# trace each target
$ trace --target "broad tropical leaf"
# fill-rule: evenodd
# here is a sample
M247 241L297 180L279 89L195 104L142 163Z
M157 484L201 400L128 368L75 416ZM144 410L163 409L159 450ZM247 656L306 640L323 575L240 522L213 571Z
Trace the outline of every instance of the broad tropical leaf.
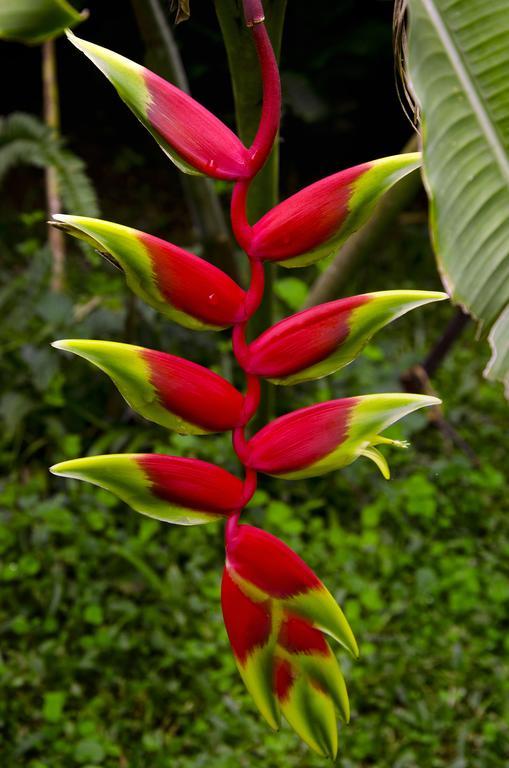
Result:
M410 16L409 51L409 71L411 84L422 110L424 177L430 201L430 224L433 243L443 281L452 298L479 320L485 332L496 323L490 338L494 354L487 370L489 377L509 381L509 205L509 8L507 0L409 0Z
M83 240L108 257L123 270L130 289L151 306L170 319L188 328L216 330L227 327L243 319L245 293L229 276L213 265L192 253L159 238L122 225L91 218L63 215L55 215L55 225L72 235Z
M388 323L417 307L448 298L446 293L409 290L396 290L364 294L326 303L303 311L282 320L267 330L250 345L243 364L248 372L267 378L276 384L289 385L324 377L347 365L356 358L375 333Z
M258 708L271 727L277 728L281 712L293 728L319 754L335 757L337 750L336 706L345 722L349 720L349 703L345 684L340 668L323 634L327 633L344 645L354 657L358 655L357 644L343 613L328 590L301 558L279 539L257 528L241 524L227 540L226 564L222 584L222 605L225 624L239 671Z
M406 444L383 437L380 433L395 422L420 408L439 404L440 400L434 397L399 393L368 395L334 400L321 403L289 413L273 421L256 433L247 444L245 459L246 465L260 472L289 479L294 479L315 476L349 465L361 455L374 462L386 479L391 475L384 456L375 446L383 444L406 448Z
M73 26L86 18L87 12L80 13L65 0L0 0L0 38L10 39L29 44L38 44L62 34L65 29Z
M220 467L200 460L156 454L113 454L81 458L62 462L49 468L53 474L86 481L111 491L138 512L161 521L184 525L201 524L225 518L233 511L238 510L242 504L243 483L239 479Z
M75 339L53 342L54 347L74 353L88 360L109 375L131 407L146 418L181 434L202 434L232 430L241 423L244 398L228 381L204 367L174 355L123 343L95 340Z

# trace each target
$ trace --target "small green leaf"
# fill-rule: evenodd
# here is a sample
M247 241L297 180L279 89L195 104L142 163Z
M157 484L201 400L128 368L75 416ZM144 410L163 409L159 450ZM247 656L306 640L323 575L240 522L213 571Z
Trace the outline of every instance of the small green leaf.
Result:
M97 604L91 604L86 607L83 616L85 621L90 624L96 625L100 625L103 621L103 615L102 608Z
M290 277L277 280L275 287L275 292L279 299L283 301L292 310L298 310L304 303L308 292L308 288L305 282L299 278Z
M0 38L19 41L28 44L39 44L62 34L65 29L73 26L86 19L89 13L85 12L80 13L65 0L0 0Z
M43 717L48 722L59 722L62 718L62 713L67 694L62 691L51 691L44 694L43 707Z

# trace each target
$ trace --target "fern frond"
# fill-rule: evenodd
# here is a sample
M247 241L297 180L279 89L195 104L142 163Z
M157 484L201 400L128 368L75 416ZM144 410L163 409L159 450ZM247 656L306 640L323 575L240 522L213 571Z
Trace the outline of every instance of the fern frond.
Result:
M14 113L4 118L0 118L0 187L10 170L19 165L31 165L39 168L54 167L58 177L60 193L66 210L74 214L95 217L99 214L97 198L92 184L86 172L84 163L78 156L68 150L61 139L55 136L51 130L44 123L34 116L26 113Z

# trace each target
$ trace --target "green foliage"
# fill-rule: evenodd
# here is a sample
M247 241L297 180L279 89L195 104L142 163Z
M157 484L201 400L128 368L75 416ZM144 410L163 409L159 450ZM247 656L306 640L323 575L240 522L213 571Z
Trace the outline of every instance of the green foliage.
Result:
M509 220L507 216L509 201L509 94L506 83L509 66L509 16L507 0L409 0L410 15L409 62L411 82L422 108L424 173L430 201L431 231L439 268L454 300L466 307L470 314L479 320L484 332L495 326L490 339L494 354L487 369L488 378L505 381L509 391Z
M73 26L86 18L86 12L80 13L66 0L0 0L0 38L10 39L29 44L38 44L62 34L66 28Z
M86 453L146 450L199 456L237 471L228 437L178 437L133 416L104 376L91 376L86 362L66 360L48 345L53 338L76 336L125 339L127 327L138 327L133 341L191 357L228 375L209 337L170 327L141 305L128 308L122 278L106 264L96 268L72 258L70 294L77 302L47 294L49 256L39 243L39 219L33 215L20 222L19 246L7 250L0 272L1 349L0 458L4 479L0 486L0 765L10 768L119 768L255 768L318 768L324 765L287 729L272 735L255 711L237 673L221 619L218 590L224 552L219 525L180 530L137 515L104 491L75 481L63 484L46 472L49 463ZM499 768L509 762L508 643L504 626L508 609L509 508L504 473L508 448L505 401L500 391L479 380L483 364L472 332L445 364L434 383L447 404L446 417L479 454L478 470L419 415L394 429L392 437L411 440L415 449L394 455L393 480L388 485L367 462L323 478L291 483L269 479L251 504L246 517L282 538L316 569L344 607L362 648L359 662L345 664L353 708L352 724L340 732L343 768ZM286 390L280 411L350 392L397 389L397 373L422 358L440 332L449 311L446 306L401 319L339 377ZM425 259L420 229L380 256L385 266L375 286L382 290L410 270L417 284L432 285L433 266Z
M99 212L95 191L86 173L83 161L73 153L66 149L62 139L55 136L53 131L33 115L22 113L15 113L0 119L0 186L4 184L9 171L19 165L27 164L39 168L54 167L58 176L59 190L66 209L71 210L77 215L97 216Z

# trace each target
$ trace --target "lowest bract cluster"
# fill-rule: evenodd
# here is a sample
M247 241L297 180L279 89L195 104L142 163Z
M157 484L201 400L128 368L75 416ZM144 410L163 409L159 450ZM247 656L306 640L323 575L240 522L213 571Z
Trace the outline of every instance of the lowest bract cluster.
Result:
M263 104L258 133L249 148L220 120L186 94L138 64L69 33L70 40L106 75L128 106L182 171L234 182L231 211L233 233L251 264L251 282L246 291L218 268L178 246L132 228L100 220L69 215L56 216L55 225L94 246L122 269L129 288L168 319L195 330L233 329L233 352L246 378L246 392L239 392L229 381L199 365L168 353L116 342L78 339L55 342L54 346L81 356L107 374L132 408L146 418L180 433L200 435L231 430L235 451L245 471L242 479L216 465L196 459L150 454L93 456L63 462L51 468L55 474L85 480L114 492L138 512L166 522L188 525L226 521L226 561L222 584L222 605L225 624L239 671L260 712L272 728L277 728L282 715L314 751L334 758L337 750L336 710L345 722L349 720L349 704L343 675L327 638L333 638L355 657L359 650L347 621L330 592L297 554L268 532L238 522L241 512L255 492L258 472L286 479L316 476L349 465L361 456L371 460L387 478L390 470L378 445L401 445L382 436L387 427L413 411L440 402L434 397L398 393L355 396L324 402L283 415L249 438L245 429L258 408L261 377L283 387L332 374L353 361L376 331L416 307L446 298L445 294L427 291L399 290L367 293L327 303L283 319L248 344L245 327L261 302L264 288L264 262L275 262L286 268L307 265L332 254L366 221L382 193L421 163L418 153L370 161L322 179L280 203L254 224L247 220L246 203L250 184L267 159L278 133L281 103L279 74L259 1L245 0L245 15L258 53L263 81Z

